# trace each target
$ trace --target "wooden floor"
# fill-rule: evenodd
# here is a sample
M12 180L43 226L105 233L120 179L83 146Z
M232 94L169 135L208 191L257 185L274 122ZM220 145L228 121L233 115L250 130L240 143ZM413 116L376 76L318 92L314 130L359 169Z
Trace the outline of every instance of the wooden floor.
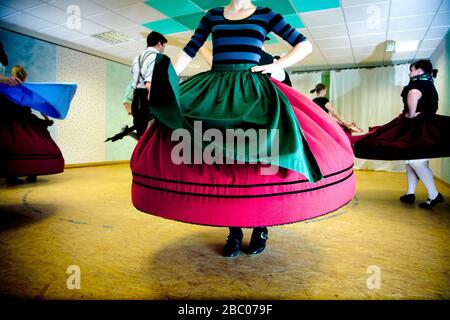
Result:
M403 173L357 172L357 195L351 203L332 214L306 222L270 228L268 246L265 252L256 256L249 256L242 252L237 258L225 258L220 255L228 229L192 225L163 219L139 212L132 205L130 199L131 173L128 165L68 169L62 174L37 178L39 183L8 187L0 179L0 295L41 299L334 299L450 299L450 188L438 182L438 189L448 200L431 211L421 209L417 205L405 205L397 200L405 191L406 179ZM80 268L81 289L68 289L67 281L71 274L66 272L71 265ZM420 184L417 195L420 201L426 199L425 189ZM244 245L248 243L251 230L244 230ZM367 286L373 282L379 274L380 287Z

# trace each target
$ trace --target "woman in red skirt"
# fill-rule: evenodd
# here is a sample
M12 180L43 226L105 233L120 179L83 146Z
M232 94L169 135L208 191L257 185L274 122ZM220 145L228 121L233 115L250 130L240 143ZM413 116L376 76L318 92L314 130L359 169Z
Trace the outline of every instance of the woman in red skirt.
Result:
M72 98L76 90L76 84L50 83L30 83L22 82L26 76L24 69L16 66L13 70L15 76L8 78L2 77L0 84L0 177L6 177L9 184L24 183L16 177L27 176L27 182L35 182L37 175L57 174L64 171L64 159L60 150L50 135L47 128L54 123L44 114L61 119L66 116ZM31 112L31 107L43 113L44 119L39 118Z
M438 107L438 95L432 79L438 74L429 60L419 60L410 65L410 82L403 90L401 95L404 103L404 109L401 115L387 124L376 128L354 145L355 156L364 159L391 160L406 160L406 169L408 180L408 189L406 194L399 199L403 202L414 203L415 199L415 190L419 180L423 182L428 192L428 200L420 204L421 208L430 209L445 200L436 188L432 171L428 165L429 158L450 157L450 117L436 114Z
M135 207L141 211L169 219L197 224L231 228L223 252L224 256L233 257L239 254L243 237L242 228L253 228L250 244L244 251L249 254L258 254L264 250L268 236L268 227L307 220L332 212L349 202L355 193L355 180L353 172L353 154L350 143L336 122L317 108L313 102L294 89L268 76L299 61L312 51L312 45L279 14L266 7L256 7L250 0L238 1L232 0L228 6L213 8L204 15L197 29L175 64L178 75L195 56L211 34L213 43L213 65L210 71L199 73L180 84L179 109L152 108L156 120L141 137L133 153L131 167L133 173L132 200ZM293 47L289 53L273 63L259 66L264 38L271 32L276 33ZM190 146L183 150L183 157L178 157L178 142L183 135L173 136L174 132L188 134L186 141L194 145L194 161L189 163L191 152ZM229 133L245 142L236 147L233 140L230 147L221 139ZM250 152L255 145L264 151L271 150L271 156L264 152ZM212 149L217 157L211 161ZM279 147L274 158L275 145ZM197 145L201 151L195 154Z

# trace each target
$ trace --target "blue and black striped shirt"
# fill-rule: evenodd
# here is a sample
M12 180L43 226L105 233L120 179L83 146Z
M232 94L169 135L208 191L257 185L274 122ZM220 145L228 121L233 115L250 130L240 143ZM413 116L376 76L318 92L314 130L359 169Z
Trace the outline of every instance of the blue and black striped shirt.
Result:
M263 43L267 34L273 32L293 46L308 39L287 23L281 15L266 7L258 7L252 15L244 19L236 20L229 20L224 17L224 7L218 7L208 11L202 18L198 27L190 41L183 50L193 59L199 49L207 39L210 34L212 34L213 50L213 64L259 63Z

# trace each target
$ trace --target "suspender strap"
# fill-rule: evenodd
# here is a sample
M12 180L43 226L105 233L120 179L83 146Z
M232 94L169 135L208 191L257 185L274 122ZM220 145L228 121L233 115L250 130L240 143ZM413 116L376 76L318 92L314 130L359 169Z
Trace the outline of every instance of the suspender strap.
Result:
M141 71L143 64L148 57L149 56L157 53L151 52L145 52L143 56L142 57L142 53L139 57L138 59L139 73L139 74L136 81L135 88L137 88L137 86L139 83L140 79L144 80L144 78L142 75ZM154 60L153 63L155 62Z

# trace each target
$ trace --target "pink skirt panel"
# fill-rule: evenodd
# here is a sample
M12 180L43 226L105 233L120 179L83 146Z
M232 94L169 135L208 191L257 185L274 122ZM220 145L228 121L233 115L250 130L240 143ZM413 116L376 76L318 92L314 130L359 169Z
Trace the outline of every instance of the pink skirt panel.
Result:
M131 168L133 173L132 200L135 207L144 212L169 219L202 225L251 227L280 225L314 218L336 210L350 201L355 193L355 178L353 172L353 152L348 138L336 122L313 102L288 86L274 80L275 85L288 97L308 143L325 178L315 183L309 183L302 174L281 167L275 175L261 175L262 164L207 165L174 165L171 160L171 151L174 143L170 141L170 132L157 122L149 127L136 146L131 161Z

